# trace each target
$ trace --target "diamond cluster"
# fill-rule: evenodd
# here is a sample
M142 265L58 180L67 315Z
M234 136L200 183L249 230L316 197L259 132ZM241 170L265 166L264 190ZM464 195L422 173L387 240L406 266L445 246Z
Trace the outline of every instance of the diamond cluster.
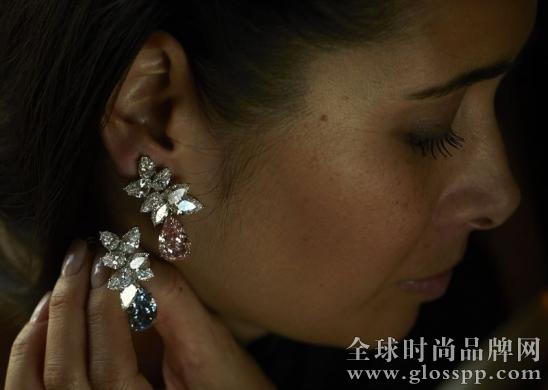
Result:
M109 279L107 286L110 290L120 291L124 290L129 285L148 280L154 276L148 259L149 253L137 252L139 246L140 234L138 227L133 227L121 238L115 234L107 231L100 231L100 240L103 245L108 251L100 260L104 266L114 269L115 271Z
M108 252L100 258L100 262L105 266L115 270L107 282L107 288L120 292L120 296L122 308L127 311L131 328L140 331L149 328L156 315L157 305L154 299L146 289L139 285L139 281L146 281L154 276L149 264L148 253L138 251L140 239L140 233L138 227L132 227L122 238L109 231L99 231L100 242Z
M188 215L193 214L201 210L204 206L188 192L189 188L189 184L175 184L169 185L171 180L171 172L168 168L164 168L157 172L155 163L147 156L141 156L138 166L139 179L128 184L124 189L128 195L137 198L144 200L141 206L140 211L144 213L150 212L153 225L156 226L165 221L167 217L175 215Z

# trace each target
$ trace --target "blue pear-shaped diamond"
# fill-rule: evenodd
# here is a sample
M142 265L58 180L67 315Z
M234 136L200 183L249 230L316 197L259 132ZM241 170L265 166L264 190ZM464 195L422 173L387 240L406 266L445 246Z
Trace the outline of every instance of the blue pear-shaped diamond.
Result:
M151 327L157 313L157 305L151 294L144 288L140 286L137 290L133 299L126 311L127 311L131 328L136 331L143 331Z

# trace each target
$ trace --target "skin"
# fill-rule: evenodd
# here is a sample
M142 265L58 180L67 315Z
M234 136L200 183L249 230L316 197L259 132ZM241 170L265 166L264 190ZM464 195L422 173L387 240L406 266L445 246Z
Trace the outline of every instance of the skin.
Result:
M494 96L503 75L467 86L439 99L409 100L405 95L447 81L460 73L503 60L511 61L520 53L535 23L536 0L464 0L460 1L426 1L409 37L376 45L354 47L320 54L310 63L306 108L285 127L273 128L257 137L262 151L252 162L255 169L249 182L236 188L230 205L224 204L214 189L219 180L223 147L208 133L209 124L200 105L183 49L167 34L157 33L147 42L112 101L113 113L102 135L108 153L107 194L113 210L112 225L122 232L135 225L142 227L144 249L156 252L158 230L153 229L147 215L138 214L139 201L130 201L120 188L135 178L139 153L147 154L161 166L168 166L174 173L176 182L190 183L190 192L207 206L201 213L181 218L193 246L192 259L175 265L209 311L217 314L243 345L271 331L304 342L347 348L357 335L364 343L376 345L376 339L403 338L415 322L421 304L430 299L423 295L402 290L398 282L432 276L455 266L463 255L470 232L498 227L517 209L521 195L509 169L494 112ZM424 129L433 132L453 127L465 140L463 149L450 149L453 157L424 157L407 143L406 136L425 122L435 124ZM172 148L158 141L159 134L171 140ZM226 222L224 236L219 227Z

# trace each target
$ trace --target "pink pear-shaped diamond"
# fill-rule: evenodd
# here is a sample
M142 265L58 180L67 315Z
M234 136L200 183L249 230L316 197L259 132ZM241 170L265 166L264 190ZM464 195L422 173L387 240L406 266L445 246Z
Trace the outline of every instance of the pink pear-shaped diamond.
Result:
M182 260L190 255L190 241L189 241L182 224L175 218L170 216L165 219L159 239L159 250L161 255L165 260L172 261Z

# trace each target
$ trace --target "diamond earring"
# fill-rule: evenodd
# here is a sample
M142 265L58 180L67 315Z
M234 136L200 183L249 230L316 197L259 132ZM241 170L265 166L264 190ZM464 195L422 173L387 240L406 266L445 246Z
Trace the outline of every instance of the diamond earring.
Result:
M174 216L181 215L191 215L205 208L203 204L188 193L189 185L185 183L181 184L170 184L172 174L169 168L164 168L156 173L156 165L148 156L144 155L139 158L138 167L139 178L123 188L129 196L144 200L139 211L145 213L150 212L154 227L163 223L159 239L159 251L162 258L169 261L177 261L188 257L191 252L191 243L182 225Z
M99 238L102 245L108 252L99 259L103 265L115 270L107 282L107 288L119 292L122 309L127 312L130 326L134 331L142 331L147 329L152 325L157 313L157 305L154 299L146 289L139 285L139 281L146 281L154 276L148 258L148 253L138 251L140 238L140 233L138 227L133 227L121 238L112 232L106 231L99 232Z

